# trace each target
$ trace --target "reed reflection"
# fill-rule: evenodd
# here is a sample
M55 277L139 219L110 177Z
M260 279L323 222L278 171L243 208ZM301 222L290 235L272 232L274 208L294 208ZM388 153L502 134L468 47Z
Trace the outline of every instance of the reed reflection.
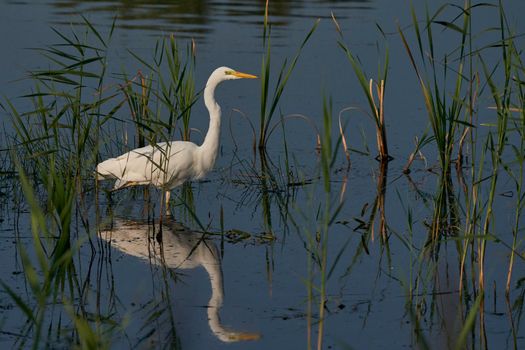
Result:
M120 21L119 26L131 29L163 30L170 29L165 27L174 26L172 29L178 32L191 32L189 36L201 34L205 34L211 30L207 26L210 21L209 2L202 0L170 1L163 0L159 1L148 0L134 1L111 0L103 2L95 1L88 1L66 0L53 3L52 5L57 9L57 14L61 15L76 15L80 13L94 13L98 14L105 13L112 17L116 15Z
M364 245L368 240L375 241L376 223L377 220L379 227L379 234L382 242L388 245L388 225L386 219L385 206L386 200L388 168L388 160L384 160L379 163L377 175L377 180L376 195L367 220L360 220L360 224L354 231L364 230L364 235L362 239ZM368 202L363 206L362 213L363 218L368 208Z
M225 21L232 23L243 23L259 25L266 6L266 0L260 0L221 2L213 2L201 0L184 0L180 1L160 0L150 0L128 1L121 0L95 1L64 0L51 3L57 10L57 15L75 15L81 13L106 13L112 17L117 14L119 21L118 26L130 29L168 30L177 32L181 36L193 37L206 34L214 30L212 26ZM273 18L272 25L279 26L288 26L293 18L300 17L318 18L321 9L329 9L331 4L339 4L338 0L324 1L297 1L273 0L268 3L270 13ZM371 0L351 0L344 4L350 8L367 9L371 7ZM326 16L330 15L328 10Z
M208 303L207 313L210 329L218 339L224 342L233 342L260 339L260 334L232 330L221 323L219 312L223 303L224 295L223 276L219 252L214 242L206 238L206 234L193 231L169 218L164 220L161 227L155 224L116 218L112 228L100 232L100 238L111 242L112 247L132 256L148 261L152 264L165 267L174 271L197 268L202 266L206 271L210 280L212 293Z

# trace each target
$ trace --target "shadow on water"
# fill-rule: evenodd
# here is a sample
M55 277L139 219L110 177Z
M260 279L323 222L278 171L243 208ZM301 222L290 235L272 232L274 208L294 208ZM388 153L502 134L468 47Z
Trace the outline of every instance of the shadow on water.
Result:
M207 314L210 329L217 338L224 342L234 342L260 339L260 334L233 330L222 324L219 313L223 303L224 295L223 275L220 256L216 244L208 238L206 233L196 232L169 218L165 219L161 227L157 223L133 221L120 218L115 218L111 228L100 230L100 237L108 242L114 248L130 256L139 258L152 264L166 269L168 279L173 278L175 283L179 280L181 271L203 267L207 272L211 285L211 295L207 307ZM163 332L174 332L174 329L167 329L157 328L148 336L149 340L168 338L163 334L157 334Z

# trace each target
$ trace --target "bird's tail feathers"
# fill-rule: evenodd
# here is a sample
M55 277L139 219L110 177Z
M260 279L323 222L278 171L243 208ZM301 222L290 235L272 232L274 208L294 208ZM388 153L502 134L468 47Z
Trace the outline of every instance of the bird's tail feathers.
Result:
M109 159L99 164L98 164L95 171L97 178L97 180L120 178L122 177L121 171L119 166L115 166L115 159Z

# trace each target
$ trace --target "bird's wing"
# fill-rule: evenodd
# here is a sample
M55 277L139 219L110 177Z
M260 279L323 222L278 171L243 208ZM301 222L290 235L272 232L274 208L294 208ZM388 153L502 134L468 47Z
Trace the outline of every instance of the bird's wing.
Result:
M115 158L108 159L97 166L97 172L101 178L115 178L119 180L115 183L115 188L121 188L129 185L146 184L152 184L156 186L163 186L167 184L173 184L170 187L176 186L185 181L191 179L194 175L194 163L197 147L194 143L180 141L168 142L164 142L135 149Z
M134 168L138 168L144 165L148 158L148 154L152 154L153 150L151 146L144 147L132 150L117 157L108 159L98 164L96 170L100 177L105 178L115 178L120 179Z

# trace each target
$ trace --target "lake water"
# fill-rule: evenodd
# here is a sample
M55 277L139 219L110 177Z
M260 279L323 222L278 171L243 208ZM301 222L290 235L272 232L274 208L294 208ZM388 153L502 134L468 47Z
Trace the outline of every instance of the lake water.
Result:
M272 26L272 83L284 58L291 58L318 17L321 23L304 48L276 111L283 116L300 115L289 119L271 135L264 163L252 147L254 139L248 119L259 129L260 82L249 80L223 83L216 92L223 111L221 146L215 169L203 180L173 191L175 221L164 218L161 255L157 238L159 190L128 189L111 194L93 191L93 183L87 185L72 219L75 274L82 285L72 302L76 313L89 316L113 348L253 349L307 348L309 332L316 345L319 319L320 259L315 255L321 245L322 212L326 197L334 209L342 203L328 231L326 301L324 308L324 349L433 348L453 348L479 293L477 279L477 253L473 247L464 289L460 290L460 260L457 245L464 237L466 203L460 182L453 176L454 189L460 218L456 234L444 235L437 258L425 254L439 180L436 143L426 145L408 177L402 171L414 146L414 139L428 131L429 123L420 86L397 30L399 24L416 50L408 1L357 1L270 1L269 13ZM50 1L33 4L22 1L0 2L1 59L0 93L22 111L32 108L20 97L35 91L25 72L49 68L50 63L32 49L61 42L52 27L63 33L84 32L83 15L106 36L116 15L116 27L108 51L109 86L119 81L121 73L151 72L128 52L150 59L159 39L173 34L182 48L194 41L196 50L195 89L201 90L213 68L224 65L259 76L263 54L262 33L265 1ZM497 187L493 223L485 266L485 303L482 322L477 315L467 337L468 347L500 349L525 347L525 331L520 321L523 309L525 266L523 262L523 218L518 219L519 234L510 295L504 298L517 199L513 180L502 170ZM376 161L375 129L372 120L361 111L343 112L350 147L352 163L350 171L340 145L331 172L331 189L327 196L320 178L316 128L323 129L323 99L332 101L332 134L337 138L339 112L353 106L368 111L368 103L341 48L331 13L339 22L345 41L370 76L375 77L386 45L391 53L385 104L385 116L391 160L386 168ZM9 164L7 151L15 134L7 111L1 110L4 133L0 141L1 177L0 196L1 280L32 306L36 306L16 242L20 242L33 255L30 210ZM34 333L23 334L25 316L5 290L0 296L0 341L3 347L32 345ZM76 339L67 313L56 306L46 313L47 346L66 348ZM485 33L476 41L477 49L496 42L500 33L482 30L500 25L497 7L474 8L473 33ZM121 109L119 113L121 131L103 130L118 147L101 147L102 158L117 156L121 150L136 146L132 119ZM515 44L522 48L524 2L511 0L504 3L510 27L518 34ZM201 143L208 124L208 114L200 99L192 109L192 142ZM436 44L441 52L452 51L457 45L453 30L435 26ZM485 83L479 103L480 121L491 120L488 107L495 105ZM490 66L499 60L496 46L485 57ZM286 161L295 177L307 184L289 183L286 172ZM454 8L447 8L441 15L453 20ZM419 18L423 18L425 4L415 4ZM480 196L488 198L488 184L480 189ZM478 127L480 139L488 134L488 128ZM310 283L315 283L313 299L308 293ZM511 134L509 142L519 146L519 140ZM386 244L381 238L381 227L389 238ZM429 4L432 14L441 5ZM519 169L510 157L508 167ZM309 299L314 309L309 315Z

